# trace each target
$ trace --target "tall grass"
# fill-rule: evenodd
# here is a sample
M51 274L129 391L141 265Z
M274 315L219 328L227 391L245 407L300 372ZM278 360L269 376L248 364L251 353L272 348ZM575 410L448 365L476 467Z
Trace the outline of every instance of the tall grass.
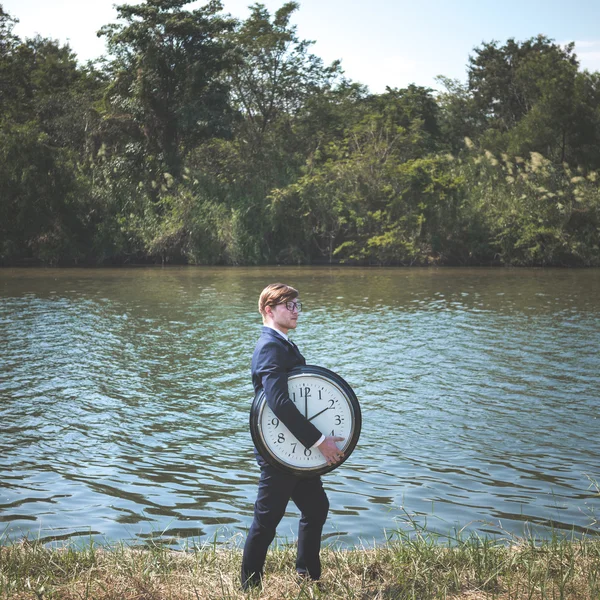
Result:
M466 140L467 151L459 161L449 163L451 168L463 183L463 196L459 216L464 232L460 239L469 239L468 250L480 260L491 252L501 264L519 266L573 265L582 266L598 266L600 262L599 244L600 204L600 189L598 173L594 171L574 170L567 164L554 164L538 152L531 152L529 157L503 155L496 157L491 152L478 149L470 140Z
M0 546L0 599L126 600L237 599L329 599L334 600L433 599L564 600L568 599L597 600L600 596L600 537L566 538L555 537L547 540L521 539L492 539L472 534L464 538L459 535L443 544L437 535L421 530L408 533L398 530L390 533L385 544L348 550L328 546L322 551L323 577L319 584L298 581L294 571L295 549L292 544L280 545L269 551L263 588L244 593L239 588L241 551L236 540L226 545L194 545L181 552L157 545L137 549L124 544L102 548L91 541L82 547L68 543L50 549L41 543L26 541Z

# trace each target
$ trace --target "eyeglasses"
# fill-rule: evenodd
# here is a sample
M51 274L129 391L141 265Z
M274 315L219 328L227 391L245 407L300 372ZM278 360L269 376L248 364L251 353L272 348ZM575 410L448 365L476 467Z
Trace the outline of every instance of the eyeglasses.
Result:
M288 301L288 302L283 303L290 312L294 312L294 308L299 314L302 310L302 304L303 303L299 302Z

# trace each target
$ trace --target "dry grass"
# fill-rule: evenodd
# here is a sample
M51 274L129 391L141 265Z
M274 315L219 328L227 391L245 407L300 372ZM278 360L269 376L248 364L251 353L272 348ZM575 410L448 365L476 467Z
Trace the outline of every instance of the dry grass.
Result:
M324 571L320 584L298 582L294 572L295 549L288 545L270 551L267 561L264 587L244 594L239 588L238 580L241 558L240 548L210 546L179 552L159 547L142 550L120 546L109 548L66 546L49 550L41 544L25 542L0 548L0 599L123 600L230 600L246 598L256 600L307 599L350 600L416 599L521 600L569 599L594 600L600 599L600 540L594 538L566 541L553 540L536 544L524 541L519 546L475 538L445 546L420 535L416 540L404 537L380 547L348 550L325 548L322 555Z

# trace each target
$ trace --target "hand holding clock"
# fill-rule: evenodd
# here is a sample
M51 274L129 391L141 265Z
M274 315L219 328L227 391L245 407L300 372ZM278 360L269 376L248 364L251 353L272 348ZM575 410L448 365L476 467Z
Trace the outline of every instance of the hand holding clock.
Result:
M324 440L318 447L318 449L326 460L328 464L334 464L342 460L344 453L340 451L335 442L345 441L345 438L337 436L327 436Z
M338 436L327 436L324 440L318 447L319 450L328 464L334 464L340 461L344 457L344 453L339 450L335 443L346 439ZM323 413L331 409L329 406L307 419L311 421Z

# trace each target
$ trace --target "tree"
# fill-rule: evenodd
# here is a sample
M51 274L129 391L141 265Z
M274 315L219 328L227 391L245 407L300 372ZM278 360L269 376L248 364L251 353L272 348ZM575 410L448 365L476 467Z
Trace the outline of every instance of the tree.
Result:
M5 119L14 112L22 98L20 82L20 74L14 58L20 43L20 39L12 33L14 26L18 21L5 12L0 3L0 117Z
M248 135L257 140L280 118L292 119L302 111L311 97L329 88L341 74L339 61L325 67L321 59L307 51L313 42L298 39L295 26L290 25L291 17L299 5L295 2L287 2L271 16L264 5L257 3L252 6L249 18L237 27L232 37L234 45L238 50L238 58L231 71L231 82L234 104L242 115L247 126Z
M440 229L452 227L455 217L454 203L456 183L447 173L446 158L430 154L431 147L438 143L437 107L428 90L411 86L402 90L390 90L385 94L365 100L363 108L368 108L359 122L349 125L343 138L324 145L305 167L305 174L296 182L271 194L271 208L280 218L276 219L291 244L302 249L305 256L329 260L340 259L380 264L407 264L417 261L435 260L446 250L442 243L434 240ZM302 225L302 230L291 231L284 218Z
M483 44L469 60L469 87L476 105L486 122L489 129L484 136L484 145L495 153L505 151L517 155L527 155L531 152L539 152L557 163L572 160L574 156L572 141L575 117L577 111L576 84L578 65L573 42L563 47L541 35L521 43L509 38L504 46L499 47L497 42Z
M569 75L573 76L579 64L573 52L574 44L569 44L563 48L541 35L521 43L511 38L501 48L496 41L485 43L479 48L474 48L475 55L469 57L468 76L469 86L477 105L488 119L489 124L500 130L506 131L517 125L520 121L548 91L548 86L554 78L559 77L561 85L569 85Z
M569 131L568 161L590 171L600 168L600 72L592 73L585 71L577 74L574 87L573 109Z
M436 101L439 107L438 118L440 132L443 143L447 145L454 154L458 154L464 147L464 138L478 139L485 129L485 120L476 105L472 94L467 85L455 79L451 79L443 76L439 76L435 79L446 89L436 95Z
M318 57L309 52L311 42L299 40L290 19L299 6L294 2L288 2L272 15L261 3L253 5L248 19L238 23L229 38L236 51L236 58L228 75L236 117L232 140L219 140L197 151L191 169L212 193L217 189L221 201L227 205L231 214L228 259L235 263L257 263L277 259L278 255L287 251L287 236L281 237L285 227L273 221L280 216L267 210L267 198L272 190L289 184L296 178L309 152L315 148L311 125L327 113L326 105L334 100L336 84L342 80L338 62L326 67ZM213 174L210 182L207 174Z
M198 9L187 11L182 8L192 0L147 0L142 4L117 6L118 16L126 23L105 25L97 34L107 37L108 49L113 58L108 68L112 83L107 90L105 115L108 135L111 127L117 130L114 136L107 135L113 150L117 152L129 143L138 147L138 168L150 171L151 181L158 182L164 172L178 179L185 155L199 143L213 136L226 134L228 129L228 90L221 75L229 63L228 47L222 34L232 29L233 21L221 15L222 5L215 0Z
M431 89L411 84L407 88L399 89L386 88L386 93L371 96L366 102L372 111L388 122L390 127L401 127L408 130L417 121L421 123L420 129L421 133L422 152L432 152L440 149L441 135L439 124L439 108L433 96Z
M37 37L23 41L11 33L15 21L0 8L0 255L2 259L35 258L54 263L64 260L76 260L86 255L85 245L90 236L90 215L93 211L89 204L88 186L81 169L83 160L87 153L88 129L94 92L98 90L98 83L90 69L80 69L70 48L55 41Z

